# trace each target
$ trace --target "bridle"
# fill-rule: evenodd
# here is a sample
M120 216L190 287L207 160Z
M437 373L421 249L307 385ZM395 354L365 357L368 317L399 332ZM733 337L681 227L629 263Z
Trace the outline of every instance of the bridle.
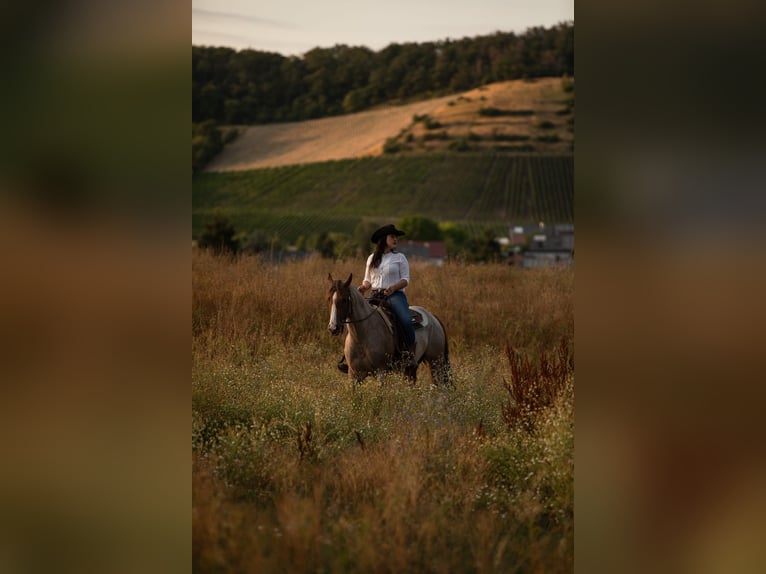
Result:
M347 316L342 322L344 324L350 324L359 323L364 321L370 318L377 310L373 307L368 315L360 319L352 319L353 311L353 307L352 302L350 294L348 298L348 302L349 310ZM336 293L340 291L336 288ZM337 302L336 304L335 304L337 309Z
M349 313L349 317L348 317L342 322L345 324L349 324L362 322L368 319L376 312L376 308L373 308L370 313L366 316L360 319L357 319L353 320L349 318L352 314L351 310Z

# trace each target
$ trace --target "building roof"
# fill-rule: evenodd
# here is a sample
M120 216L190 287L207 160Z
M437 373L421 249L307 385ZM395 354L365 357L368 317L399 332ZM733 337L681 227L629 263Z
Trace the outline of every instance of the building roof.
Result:
M416 257L439 258L445 258L447 255L445 242L441 240L424 241L412 240L399 240L399 249L406 254Z

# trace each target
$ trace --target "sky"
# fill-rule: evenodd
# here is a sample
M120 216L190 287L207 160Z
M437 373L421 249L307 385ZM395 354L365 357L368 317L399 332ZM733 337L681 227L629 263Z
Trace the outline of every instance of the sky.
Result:
M262 51L276 52L286 56L300 56L315 47L329 48L337 44L364 46L377 51L392 43L425 42L485 35L498 31L520 33L533 26L551 27L561 22L574 21L574 0L192 0L192 44L200 46L223 46L239 50L249 48Z

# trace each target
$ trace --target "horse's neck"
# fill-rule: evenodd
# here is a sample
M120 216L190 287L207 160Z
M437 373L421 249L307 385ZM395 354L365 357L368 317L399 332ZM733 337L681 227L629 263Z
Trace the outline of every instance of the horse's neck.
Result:
M381 317L375 308L367 302L363 295L354 289L351 294L353 310L353 323L349 323L349 329L355 336L358 339L366 338L375 334L386 328Z
M372 307L358 290L352 288L351 295L352 305L353 325L360 326L367 322L364 318L368 316L372 310Z

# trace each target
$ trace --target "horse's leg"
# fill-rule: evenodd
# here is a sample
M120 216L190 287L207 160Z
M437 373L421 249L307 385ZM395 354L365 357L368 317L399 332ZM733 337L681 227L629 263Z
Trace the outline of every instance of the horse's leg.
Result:
M415 384L417 380L417 375L418 367L416 364L415 366L411 365L406 365L404 368L404 376L410 383Z
M451 375L451 371L448 357L443 355L428 362L432 380L435 385L442 386L452 386Z
M445 327L439 318L433 315L440 327L442 343L441 348L434 358L429 361L432 381L436 384L442 386L453 386L451 371L451 367L449 359L449 346Z
M420 332L416 332L415 365L405 364L403 366L403 372L406 378L413 384L417 382L417 374L419 366L421 362L428 362L427 356L428 350L428 340L421 335L419 341L418 338Z

